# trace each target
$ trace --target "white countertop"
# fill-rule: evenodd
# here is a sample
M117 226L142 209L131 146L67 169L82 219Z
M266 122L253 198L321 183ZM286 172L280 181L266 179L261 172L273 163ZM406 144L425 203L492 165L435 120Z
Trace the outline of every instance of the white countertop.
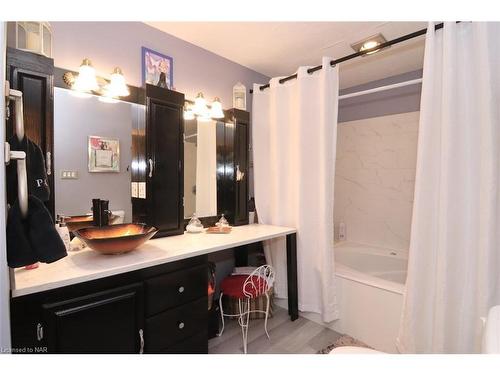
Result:
M295 233L296 229L292 228L259 224L233 227L231 234L210 234L204 233L179 235L150 240L134 251L118 255L104 255L90 249L73 252L68 252L68 256L51 264L40 263L39 268L31 270L17 269L13 272L14 276L11 282L13 297L30 294L97 279L162 264L210 253L243 245Z

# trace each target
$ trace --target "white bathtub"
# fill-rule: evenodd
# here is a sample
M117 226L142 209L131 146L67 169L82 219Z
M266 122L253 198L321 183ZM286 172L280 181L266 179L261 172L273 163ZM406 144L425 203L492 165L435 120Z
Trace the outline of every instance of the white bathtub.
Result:
M404 251L388 249L349 242L337 242L335 246L335 261L336 285L340 308L340 319L333 324L332 328L343 334L347 334L360 340L378 350L391 353L397 353L395 344L399 326L404 287L406 278L408 253Z

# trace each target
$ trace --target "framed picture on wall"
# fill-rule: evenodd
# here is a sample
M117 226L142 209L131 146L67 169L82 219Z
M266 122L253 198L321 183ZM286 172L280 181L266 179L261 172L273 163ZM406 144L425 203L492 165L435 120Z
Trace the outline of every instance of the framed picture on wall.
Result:
M173 87L173 58L152 50L142 46L142 71L143 85L148 84L154 85L165 88L172 89Z
M120 159L119 140L115 139L106 138L98 136L88 136L88 166L89 172L120 172Z

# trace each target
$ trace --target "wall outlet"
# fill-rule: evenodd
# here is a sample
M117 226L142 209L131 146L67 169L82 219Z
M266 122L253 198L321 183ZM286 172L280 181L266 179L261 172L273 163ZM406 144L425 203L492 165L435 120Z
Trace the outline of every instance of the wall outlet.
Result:
M132 198L138 198L138 192L139 188L138 186L138 182L131 182L131 194Z
M338 228L338 240L341 241L345 241L346 239L346 226L344 222L340 222Z
M139 182L138 187L138 197L142 199L146 199L146 183L144 182Z
M60 173L61 179L78 179L78 171L70 170L62 170Z

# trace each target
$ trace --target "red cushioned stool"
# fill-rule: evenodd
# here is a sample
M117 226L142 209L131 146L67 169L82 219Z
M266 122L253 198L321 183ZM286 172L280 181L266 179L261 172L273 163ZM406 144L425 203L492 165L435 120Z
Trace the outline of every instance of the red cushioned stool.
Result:
M247 344L249 320L250 313L256 312L265 313L265 322L264 326L267 337L269 338L269 334L267 328L267 322L269 313L270 299L270 292L274 282L274 269L269 265L263 265L254 270L250 275L232 275L225 278L221 284L221 291L219 301L222 323L222 328L219 337L224 332L224 316L234 317L238 317L238 321L242 329L244 354L247 354ZM223 314L222 297L224 295L238 299L239 314ZM266 306L266 310L250 310L250 304L251 300L259 297L265 294L267 301Z

